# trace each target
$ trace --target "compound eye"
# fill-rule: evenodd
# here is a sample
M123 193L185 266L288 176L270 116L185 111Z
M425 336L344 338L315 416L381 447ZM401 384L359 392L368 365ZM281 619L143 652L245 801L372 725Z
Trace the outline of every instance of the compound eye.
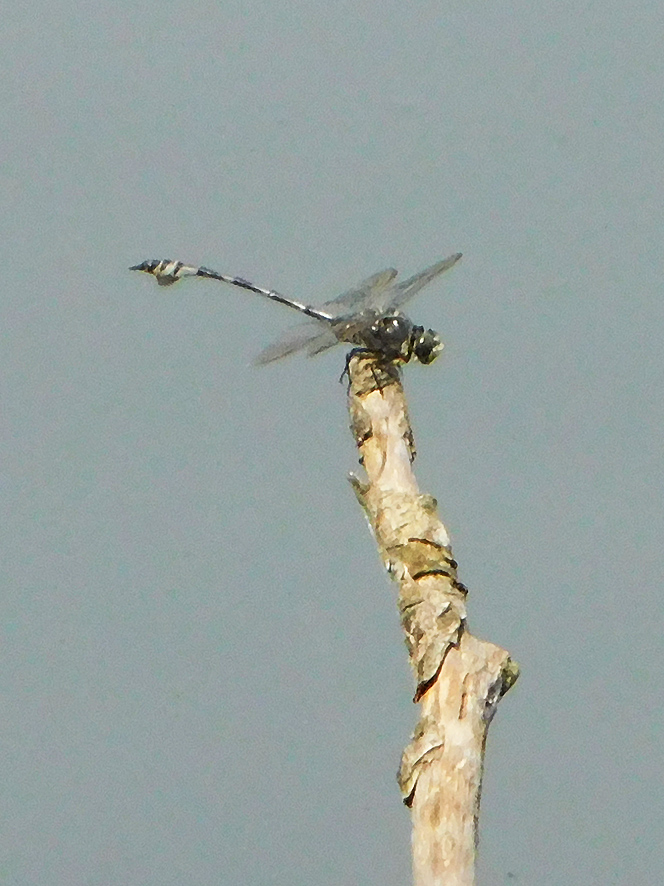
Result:
M432 330L425 330L418 338L415 344L414 353L420 363L427 365L432 363L442 351L444 346L437 333Z

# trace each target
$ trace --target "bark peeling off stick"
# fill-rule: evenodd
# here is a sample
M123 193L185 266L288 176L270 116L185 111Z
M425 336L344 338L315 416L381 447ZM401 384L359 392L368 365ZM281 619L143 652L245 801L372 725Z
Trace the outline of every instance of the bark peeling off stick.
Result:
M472 636L466 629L466 588L457 580L457 567L445 528L438 516L434 498L420 493L412 470L415 448L398 368L368 354L357 354L349 362L349 407L351 426L367 476L365 483L353 476L350 480L374 533L383 562L399 586L399 610L417 686L414 700L422 703L421 716L412 740L403 753L398 779L404 801L412 809L414 883L418 886L471 886L474 882L474 864L477 836L477 824L486 733L498 701L516 680L519 669L505 650Z
M386 369L366 355L353 357L348 365L351 382L349 393L351 425L368 479L366 485L352 477L353 487L373 529L384 564L400 587L399 608L417 684L416 700L437 673L449 648L459 642L465 622L465 588L457 580L457 565L453 557L447 532L437 513L435 499L419 492L412 468L413 453L412 432L397 367L389 363Z

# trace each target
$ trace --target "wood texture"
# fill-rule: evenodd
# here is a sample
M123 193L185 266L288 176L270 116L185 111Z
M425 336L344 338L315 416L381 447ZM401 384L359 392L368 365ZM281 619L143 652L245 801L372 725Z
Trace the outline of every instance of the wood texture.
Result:
M399 585L398 605L416 685L414 700L421 703L421 714L411 742L403 753L398 779L404 801L411 809L413 828L413 869L415 886L466 886L473 885L483 761L487 729L498 701L518 677L518 668L505 650L469 635L466 622L466 588L459 582L449 537L439 517L435 499L419 491L412 467L416 452L399 370L395 365L383 365L367 353L349 360L349 410L352 430L367 477L365 482L351 475L351 483L370 524L386 569Z

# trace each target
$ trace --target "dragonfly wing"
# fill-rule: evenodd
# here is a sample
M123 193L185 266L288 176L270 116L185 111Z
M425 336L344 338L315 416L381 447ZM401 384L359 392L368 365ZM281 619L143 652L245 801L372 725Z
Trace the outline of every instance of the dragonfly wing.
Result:
M310 356L318 353L338 343L338 340L333 331L319 323L305 323L286 331L282 337L259 353L255 360L256 364L263 365L281 359L299 351L306 350Z
M397 275L397 271L393 268L388 268L372 275L351 289L321 305L320 309L336 317L357 313L377 300Z
M380 311L385 312L396 310L402 306L424 287L441 274L454 266L462 258L462 253L456 253L443 260L438 262L409 278L381 293L381 301L371 306Z
M339 344L339 340L335 335L328 332L324 332L317 339L312 341L307 348L307 355L310 357L316 356L321 353Z
M309 356L314 356L341 342L348 344L360 346L363 340L362 334L377 318L377 314L368 308L355 314L342 316L332 321L330 329L325 331L325 338L321 337L309 344L307 351Z

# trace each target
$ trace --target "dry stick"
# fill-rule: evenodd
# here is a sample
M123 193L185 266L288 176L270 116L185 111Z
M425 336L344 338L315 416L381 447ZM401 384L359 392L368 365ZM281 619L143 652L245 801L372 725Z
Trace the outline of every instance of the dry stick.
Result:
M367 476L366 483L351 475L351 483L368 519L387 570L399 584L399 610L417 686L414 701L421 703L421 715L412 740L403 753L398 779L404 801L412 810L414 886L473 886L480 793L487 730L499 700L515 682L519 669L505 650L474 637L466 630L466 589L457 579L457 565L452 555L448 533L437 515L435 498L420 493L411 467L415 452L399 370L393 365L381 365L374 357L364 354L352 357L349 366L349 406L351 426Z

